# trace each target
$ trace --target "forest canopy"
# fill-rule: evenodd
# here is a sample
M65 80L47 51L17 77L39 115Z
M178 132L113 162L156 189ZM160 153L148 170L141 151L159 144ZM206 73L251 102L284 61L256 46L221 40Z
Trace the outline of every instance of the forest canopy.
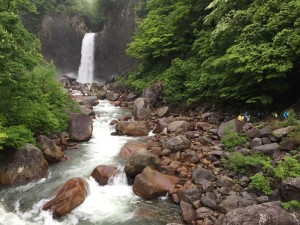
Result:
M149 0L146 7L147 13L145 17L140 20L133 40L127 50L128 54L143 61L139 67L129 73L127 78L122 81L136 89L140 90L151 83L161 81L164 85L165 101L171 103L182 103L189 105L203 102L213 104L218 103L262 106L287 104L300 97L298 89L300 82L299 75L300 63L299 59L300 53L300 0L238 0L203 0L199 1L173 0L162 1L158 0Z
M67 109L67 96L63 92L59 84L55 79L56 73L55 67L51 64L46 63L40 53L40 44L37 38L25 29L20 19L19 10L26 10L32 12L36 11L34 4L27 0L0 0L0 79L0 149L7 148L11 148L15 149L28 142L34 142L33 135L42 134L50 134L54 132L62 131L66 129L66 114L63 110Z

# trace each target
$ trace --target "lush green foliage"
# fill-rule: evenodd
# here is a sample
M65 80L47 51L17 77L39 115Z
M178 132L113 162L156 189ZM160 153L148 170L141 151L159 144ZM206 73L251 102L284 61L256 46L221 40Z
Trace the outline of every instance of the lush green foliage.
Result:
M272 168L271 162L272 162L270 158L266 156L256 153L249 155L244 155L238 152L233 152L235 153L231 153L228 157L222 159L222 161L225 167L235 172L240 173L245 173L250 170L249 169L250 166L260 166L266 169Z
M18 9L34 11L34 7L28 0L8 1L1 0L0 5L0 69L0 122L1 126L0 137L0 146L16 148L27 142L33 142L32 134L48 134L52 132L61 131L66 128L66 116L63 111L66 107L67 101L67 97L62 91L58 83L54 80L56 72L54 67L45 63L40 53L40 47L39 42L34 35L28 33L21 22Z
M299 210L300 206L300 202L296 200L292 200L288 202L282 203L282 207L286 210L290 209L291 208L298 208Z
M240 135L235 131L233 130L232 126L227 126L224 131L224 135L221 140L224 145L225 145L226 149L232 150L231 149L237 146L239 146L243 145L246 141L247 140L245 136L241 135Z
M284 159L279 162L277 167L274 170L275 175L278 179L283 180L289 177L294 177L292 178L300 177L300 164L298 160L291 157L284 157Z
M270 184L269 179L262 175L257 173L251 177L251 181L250 185L251 187L261 191L266 194L269 195L273 193L273 192L270 187Z
M269 1L265 0L242 1L226 0L187 1L181 0L169 1L149 0L146 7L147 15L141 20L137 31L127 51L130 55L142 60L144 71L138 71L138 76L131 76L141 81L131 84L137 88L143 87L142 82L148 83L150 77L154 80L162 80L165 85L165 100L169 102L191 104L197 102L217 102L244 103L264 105L281 100L283 95L289 95L291 100L300 96L297 90L300 80L298 75L300 66L298 59L300 55L300 4L298 0ZM154 79L151 66L156 68L160 67L160 71L156 71Z

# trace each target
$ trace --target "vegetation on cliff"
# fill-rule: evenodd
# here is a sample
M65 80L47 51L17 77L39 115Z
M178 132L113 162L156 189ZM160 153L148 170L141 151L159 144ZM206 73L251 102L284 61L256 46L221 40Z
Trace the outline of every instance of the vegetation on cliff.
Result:
M151 83L161 80L164 84L165 101L172 103L183 103L189 105L200 102L213 103L246 104L258 106L288 104L299 97L298 87L300 82L299 76L300 34L300 3L296 0L271 1L263 0L240 1L226 0L218 0L188 1L180 0L170 1L148 0L146 9L148 13L140 22L133 40L128 47L127 52L142 61L140 66L121 81L133 88L140 90Z
M53 65L46 63L40 53L40 45L38 39L24 28L18 13L20 9L35 12L35 6L28 0L0 0L0 69L0 149L7 148L17 148L28 142L33 142L33 135L38 134L48 134L61 131L66 128L66 114L63 110L67 108L67 96L64 94L59 85L55 80L56 71Z

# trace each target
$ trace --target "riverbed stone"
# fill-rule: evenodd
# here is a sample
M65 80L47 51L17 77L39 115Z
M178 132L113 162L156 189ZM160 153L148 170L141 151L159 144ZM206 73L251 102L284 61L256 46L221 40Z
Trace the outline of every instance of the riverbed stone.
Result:
M179 183L180 179L179 177L164 174L150 167L146 167L139 175L137 175L134 181L133 188L134 193L146 199L152 199L156 197L163 196L168 192L172 192L176 184Z
M165 148L169 149L173 152L176 152L181 151L187 149L191 146L191 141L187 139L184 135L179 135L177 136L172 138L168 140L165 144Z
M180 208L182 213L182 217L185 222L189 224L191 224L192 221L197 219L197 214L195 209L192 204L189 203L184 201L181 201L180 204Z
M283 181L282 181L279 191L280 195L284 201L288 201L295 200L300 201L300 177L296 177L298 178L288 178Z
M197 188L195 188L191 189L181 190L177 191L177 195L180 200L180 201L184 201L189 203L192 204L196 201L201 199L201 190Z
M250 200L243 197L239 195L233 194L228 196L219 204L219 210L224 213L228 212L231 210L241 207L245 207L250 206L256 204L256 201L254 200Z
M254 205L242 208L239 208L228 212L225 217L215 222L214 225L270 225L299 225L300 223L298 218L290 214L286 211L280 207L276 206L269 206L265 204L258 205Z
M36 147L31 144L27 144L22 147L14 151L11 151L3 156L3 158L0 162L0 185L25 184L35 180L38 180L47 176L48 174L48 164L43 155L42 151Z
M98 165L93 171L91 175L97 182L98 184L102 186L107 185L109 180L115 173L117 169L117 167L113 166L102 165Z
M107 91L106 96L109 101L115 101L119 99L120 95L119 94L112 91Z
M130 180L134 180L135 177L142 172L145 167L149 166L153 168L155 168L159 165L160 161L159 157L155 155L150 152L141 152L143 153L138 153L131 155L125 165L125 166L124 170L127 176Z
M185 132L189 130L190 130L191 126L191 123L186 121L175 121L171 122L168 126L168 132Z
M259 146L263 144L263 142L261 138L255 137L250 143L250 147L253 148Z
M54 162L59 162L64 156L64 155L61 150L62 149L53 142L55 141L53 141L47 137L42 135L41 135L37 137L37 142L38 142L43 153L44 157L47 161Z
M150 128L147 122L148 121L121 121L116 124L116 131L118 135L137 136L148 136L149 132L150 132Z
M79 113L70 113L69 116L68 130L69 136L70 141L81 142L90 140L90 139L92 136L93 127L92 123L92 119L87 115Z
M167 115L169 111L169 107L165 106L164 107L160 107L156 109L156 112L157 116L161 118L162 117L166 116Z
M135 119L140 120L147 120L151 118L152 107L149 101L149 99L140 97L135 100L133 104L133 115Z
M76 177L69 180L57 189L55 197L44 205L42 209L45 210L49 210L53 212L53 216L56 217L60 217L64 216L68 214L74 209L84 202L85 199L88 193L88 184L84 179Z
M199 167L195 169L192 172L192 179L195 184L200 184L202 180L214 181L216 180L216 176L214 175L212 171Z
M256 151L257 151L264 154L272 155L277 151L281 148L280 147L278 143L270 143L272 144L267 144L259 146L254 147L253 150Z
M129 157L134 154L138 154L147 152L147 144L142 142L130 140L123 146L119 154L119 155L121 158L125 158Z

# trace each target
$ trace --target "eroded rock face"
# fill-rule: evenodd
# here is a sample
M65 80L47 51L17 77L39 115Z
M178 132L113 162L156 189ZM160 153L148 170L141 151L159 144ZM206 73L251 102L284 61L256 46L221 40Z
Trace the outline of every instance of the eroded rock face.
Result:
M174 176L166 175L155 170L150 167L146 167L141 174L137 175L134 181L133 188L134 193L146 199L153 199L153 198L165 195L167 192L171 192L175 186L180 180L179 178Z
M91 175L99 184L100 185L107 185L110 177L112 177L115 173L117 169L118 168L113 166L99 165L101 166L97 166L93 171Z
M84 179L80 178L72 178L65 183L57 189L55 197L44 205L42 209L44 210L48 210L52 211L54 216L56 217L60 217L64 216L68 214L74 209L84 202L85 199L88 193L88 185L86 181Z
M46 160L53 162L57 162L61 160L64 156L64 155L61 150L61 148L56 145L52 140L45 136L41 135L39 137L38 135L37 142L41 145L41 149Z
M120 157L122 158L126 158L134 154L139 154L148 152L147 149L147 145L144 143L136 141L128 141L122 148L119 154Z
M13 152L10 152L6 159L0 162L0 185L22 184L27 183L31 181L40 179L46 177L48 173L48 164L43 155L42 151L34 146L30 144L26 144L26 145Z
M93 126L92 124L92 120L88 115L76 113L70 113L70 117L68 125L69 139L72 141L81 142L90 140L90 139L92 135Z
M239 208L231 211L227 213L225 218L220 220L216 221L215 225L286 225L298 225L300 222L297 218L294 217L290 214L280 207L276 206L270 206L262 204L263 205L255 205L244 208Z
M296 178L288 178L281 183L280 190L280 194L282 198L286 201L288 201L295 200L300 201L300 177Z
M133 104L133 114L135 118L135 119L142 120L146 120L150 118L151 116L152 107L149 100L146 98L144 98L140 97L135 100Z
M150 128L147 122L145 121L120 121L120 122L116 124L116 131L118 135L137 136L147 136L149 133L150 132Z

